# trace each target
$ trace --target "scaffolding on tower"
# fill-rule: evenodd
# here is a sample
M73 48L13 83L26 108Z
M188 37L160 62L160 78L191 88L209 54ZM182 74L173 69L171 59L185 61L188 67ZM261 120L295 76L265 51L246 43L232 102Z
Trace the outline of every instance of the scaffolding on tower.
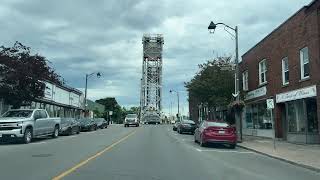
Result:
M162 82L162 53L164 41L162 34L145 34L142 39L143 49L142 72L141 84L140 111L140 119L145 123L160 123L161 110Z

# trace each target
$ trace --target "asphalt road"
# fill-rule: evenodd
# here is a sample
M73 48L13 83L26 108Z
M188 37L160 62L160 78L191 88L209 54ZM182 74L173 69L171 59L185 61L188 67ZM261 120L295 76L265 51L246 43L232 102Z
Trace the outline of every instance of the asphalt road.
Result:
M299 180L303 179L312 180L320 180L320 174L309 170L239 148L233 150L223 146L214 146L203 148L193 142L193 135L181 135L171 130L171 126L160 125L156 126L148 125L136 128L126 128L114 125L106 129L73 136L60 137L56 139L48 139L38 140L28 145L20 144L0 144L0 179L12 180L37 180L48 179L85 180L89 179L120 180L193 180L197 179L204 180L268 180L272 179L287 180Z

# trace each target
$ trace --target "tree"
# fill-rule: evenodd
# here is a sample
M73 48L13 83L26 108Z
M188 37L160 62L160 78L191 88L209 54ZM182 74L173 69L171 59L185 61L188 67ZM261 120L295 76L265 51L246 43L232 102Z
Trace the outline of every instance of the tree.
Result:
M105 106L105 109L104 118L110 120L109 113L109 111L113 111L112 118L112 120L117 122L120 123L122 122L122 111L121 107L118 103L114 97L108 97L94 101Z
M56 74L52 68L47 65L48 60L44 57L38 54L32 55L30 52L30 48L25 46L18 42L16 42L13 47L8 47L0 46L0 97L4 98L5 102L9 104L13 105L14 108L18 108L24 103L28 104L37 98L40 98L44 96L44 90L45 86L42 81L50 81L57 84L61 84L60 76Z
M232 94L234 90L234 70L230 67L232 67L232 63L230 61L231 57L218 57L213 60L199 65L199 72L195 75L193 79L185 84L185 86L189 92L190 96L196 97L198 101L210 107L215 111L216 108L220 106L227 106L232 100Z

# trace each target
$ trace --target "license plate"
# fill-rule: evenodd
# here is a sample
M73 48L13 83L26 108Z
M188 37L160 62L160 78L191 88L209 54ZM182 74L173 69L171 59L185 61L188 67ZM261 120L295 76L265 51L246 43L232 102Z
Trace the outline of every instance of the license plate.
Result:
M219 134L225 134L225 131L218 131Z

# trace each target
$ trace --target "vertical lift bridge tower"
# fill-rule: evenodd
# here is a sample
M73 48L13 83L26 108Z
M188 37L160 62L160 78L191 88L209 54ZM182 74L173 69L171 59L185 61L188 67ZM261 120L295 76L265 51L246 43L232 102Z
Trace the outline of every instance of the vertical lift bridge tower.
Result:
M142 39L143 49L142 71L141 86L140 111L140 118L143 123L148 124L160 124L161 111L162 83L162 53L164 41L162 34L145 34Z

